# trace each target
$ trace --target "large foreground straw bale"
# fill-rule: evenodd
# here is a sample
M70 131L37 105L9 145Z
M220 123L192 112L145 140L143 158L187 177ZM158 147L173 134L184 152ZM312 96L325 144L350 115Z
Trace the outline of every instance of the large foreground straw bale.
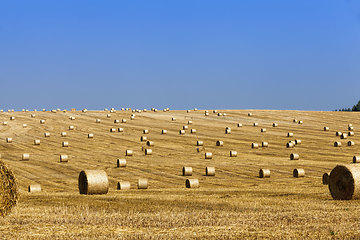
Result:
M350 165L337 165L331 172L329 178L329 189L332 197L337 200L341 200L360 199L360 166L356 164L352 164Z
M105 171L103 170L84 170L80 172L78 180L78 185L80 194L85 194L89 195L94 194L107 194L108 192L108 185L109 187L108 177Z
M7 215L16 204L18 199L18 193L16 181L15 177L12 171L6 167L6 166L1 160L0 162L0 179L1 177L0 186L0 216L4 216Z

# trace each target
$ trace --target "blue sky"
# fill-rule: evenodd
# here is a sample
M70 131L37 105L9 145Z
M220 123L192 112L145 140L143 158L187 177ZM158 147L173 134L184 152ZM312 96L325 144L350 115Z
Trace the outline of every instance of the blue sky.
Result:
M0 108L78 108L99 109L106 107L162 108L185 109L194 107L212 109L275 109L330 110L354 105L360 98L360 4L354 0L292 0L215 1L209 0L147 1L27 1L5 0L0 3Z

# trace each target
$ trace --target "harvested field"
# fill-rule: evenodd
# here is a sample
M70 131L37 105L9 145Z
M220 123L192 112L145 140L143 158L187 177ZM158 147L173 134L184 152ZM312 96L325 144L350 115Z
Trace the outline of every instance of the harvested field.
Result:
M360 144L349 147L347 141L359 142L360 114L353 112L336 112L251 110L252 115L248 116L249 110L217 110L227 115L219 117L211 109L206 117L203 111L138 111L135 118L124 123L114 124L114 119L129 119L132 111L113 111L108 119L109 111L65 112L0 112L0 122L8 121L8 125L0 126L0 152L2 160L15 174L20 196L18 203L6 218L0 218L0 232L3 239L72 239L88 238L111 239L225 239L263 238L322 239L349 239L360 238L360 200L334 201L327 186L322 183L323 173L329 173L337 165L350 164L360 153ZM104 195L79 195L78 174L85 169L106 171L109 183L109 192ZM186 188L185 182L188 177L182 175L181 169L185 166L192 166L192 179L199 179L199 188ZM146 156L142 150L146 143L140 141L144 129L148 129L147 138L155 143L152 154ZM354 135L342 140L335 132L347 132L349 122L354 126ZM71 143L70 147L62 147L63 138L59 133L67 131L70 124L74 126L74 130L69 131L65 139ZM197 134L190 134L190 129L184 130L186 134L180 136L179 132L190 120ZM116 190L119 181L129 181L131 190L122 191ZM271 169L271 178L259 178L259 169ZM29 193L27 186L40 183L42 192ZM148 179L148 189L137 189L138 179ZM293 178L293 169L305 169L305 177ZM206 176L205 169L209 165L216 169L216 176ZM286 149L286 144L295 137L302 143ZM118 168L114 161L126 158L126 167ZM250 144L267 142L269 147L252 148ZM64 164L59 161L59 155L67 155L71 161ZM299 160L291 161L288 156L295 152L301 156ZM21 161L21 153L30 153L30 161ZM109 132L118 125L123 126L123 132ZM202 151L197 151L197 141L203 141ZM212 152L212 159L204 159L205 152ZM215 144L220 138L225 143L221 148ZM133 150L133 156L125 156L126 149ZM304 124L294 124L292 119L301 119ZM230 157L229 151L237 151L237 157ZM334 147L335 140L343 143L341 147ZM231 127L231 135L224 132L226 127ZM34 139L39 139L42 145L34 145ZM12 143L6 143L6 137L12 137ZM88 133L93 133L95 137L88 139ZM260 128L267 128L266 133L261 133ZM39 124L39 119L45 120L45 124ZM45 137L44 132L51 133L50 137ZM9 121L10 116L16 117L14 121ZM329 127L330 131L324 131L324 126ZM166 129L167 133L162 135L162 129ZM279 126L272 128L275 121ZM243 127L236 127L240 121ZM293 132L293 138L286 135ZM70 115L77 120L70 120ZM254 122L260 127L253 127Z

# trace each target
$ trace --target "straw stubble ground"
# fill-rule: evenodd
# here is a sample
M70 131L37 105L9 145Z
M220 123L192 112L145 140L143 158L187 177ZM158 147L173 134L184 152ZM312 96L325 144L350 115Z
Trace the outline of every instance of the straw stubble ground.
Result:
M63 113L37 112L35 118L30 118L31 112L0 113L0 121L8 121L8 126L2 126L0 132L0 150L4 161L14 172L17 178L21 196L18 204L9 216L0 220L1 238L30 238L37 239L60 238L64 239L75 238L131 238L180 238L184 239L191 238L292 238L360 238L359 201L333 201L327 187L321 184L322 173L330 171L337 164L351 162L353 156L359 154L359 145L348 147L344 139L342 148L334 148L332 143L340 138L335 136L335 131L347 132L347 123L353 123L356 135L349 138L358 143L359 113L282 111L267 111L253 110L251 118L246 115L248 111L234 110L225 110L228 116L220 117L212 113L205 117L203 111L191 112L181 111L136 113L135 120L129 120L130 111L118 111L107 118L104 111L72 112ZM84 169L104 169L109 176L110 190L107 195L85 196L78 193L77 183L78 173ZM200 189L185 189L185 179L182 175L182 166L193 167L193 177L200 180ZM143 129L149 129L148 139L154 142L153 155L145 156L141 148L146 142L140 142ZM136 190L137 178L149 178L149 190ZM118 191L115 186L119 180L130 181L132 185L130 191ZM26 193L27 186L34 183L41 183L43 192L34 194ZM305 168L306 178L294 179L292 175L293 168ZM189 127L197 130L196 135L187 130L185 135L179 135L179 131L189 120L194 122ZM271 177L267 179L258 179L259 168L271 168ZM294 148L286 149L287 140L301 139L302 143ZM270 142L268 148L251 149L251 142L257 142L260 146L262 141ZM216 177L205 177L206 166L216 167ZM116 168L117 158L127 158L127 168ZM59 154L68 154L69 163L60 163ZM300 154L300 160L292 161L288 158L292 152ZM124 127L124 132L110 133L110 127ZM30 161L21 161L22 153L30 153ZM125 149L132 149L135 156L125 157ZM198 154L196 140L205 141ZM204 159L205 151L213 153L213 159ZM238 157L229 157L230 150L238 151ZM302 125L292 123L293 118L305 121ZM114 123L114 119L128 119L127 123ZM33 139L41 139L41 146L33 145ZM224 146L216 147L216 140L224 140ZM5 143L5 137L13 137L13 143ZM69 141L68 149L61 146L63 141ZM231 134L225 134L225 127L231 127ZM43 132L51 132L51 138L45 138ZM87 139L87 133L94 133L94 139ZM287 132L294 132L294 138L286 137ZM330 131L324 133L323 126L330 126ZM168 129L168 134L161 135L161 129ZM61 137L61 131L67 131L67 137ZM46 124L40 124L38 119L46 119ZM74 125L76 130L68 130L68 125ZM10 121L9 116L16 116L16 121ZM253 127L252 122L259 122L259 127ZM272 122L279 123L278 127L272 128ZM237 128L237 122L243 123L243 127ZM264 133L259 132L262 127L268 130ZM76 120L71 121L68 116L75 116ZM23 123L27 124L28 128L22 128ZM176 117L177 121L171 121L171 117ZM94 122L98 117L102 123Z

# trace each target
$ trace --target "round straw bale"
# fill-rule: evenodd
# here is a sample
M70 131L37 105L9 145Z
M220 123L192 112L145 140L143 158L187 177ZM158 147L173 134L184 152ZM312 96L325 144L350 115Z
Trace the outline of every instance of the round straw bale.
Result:
M147 141L147 136L141 136L140 141L145 142L143 141Z
M187 113L190 113L191 111L192 110L187 110Z
M262 147L268 147L268 142L264 142L263 140L262 145Z
M261 128L261 132L266 132L266 128Z
M68 155L64 154L61 154L60 157L60 162L68 162Z
M360 199L360 166L356 164L352 164L350 165L337 165L331 172L329 178L329 189L332 197L336 200L341 200Z
M226 128L225 130L225 134L231 134L231 129L230 128Z
M126 156L133 156L133 150L131 150L127 149L125 153Z
M67 135L67 133L65 132L61 132L61 136L64 137L68 136Z
M206 172L206 176L215 176L215 167L206 167L205 172Z
M354 136L354 132L353 131L349 131L348 134L348 136Z
M204 142L203 144L203 141L199 141L201 140L197 141L196 145L199 146L203 146Z
M293 133L289 132L287 133L287 137L293 137Z
M77 119L73 116L70 116L69 118L70 120L74 120Z
M85 113L89 110L86 109L83 109L82 112Z
M7 167L1 160L0 163L0 197L1 201L0 206L0 216L6 216L16 204L18 199L18 190L16 180L14 175L12 171L9 169Z
M272 126L274 127L278 127L278 124L277 123L273 123Z
M130 182L126 181L119 181L117 184L117 189L120 190L129 190L131 185L130 186Z
M191 133L193 134L197 132L196 129L191 129L190 132Z
M94 134L92 133L88 133L88 138L93 138L94 136Z
M22 160L29 160L30 158L30 154L28 153L23 153L22 156Z
M303 124L303 122L304 121L300 120L299 119L298 124Z
M199 180L197 179L186 179L185 186L186 184L186 188L199 188Z
M295 153L291 153L290 156L290 160L299 160L299 154Z
M329 127L324 127L324 131L329 131Z
M94 122L99 123L102 121L100 119L95 119L97 120Z
M174 117L172 117L172 121L176 121L176 118Z
M62 142L62 146L64 147L68 147L69 146L69 142Z
M11 115L10 120L15 120L15 118L16 117L12 116Z
M164 129L163 128L161 133L164 134L168 133L166 132L168 131Z
M118 169L120 167L126 167L126 159L117 159L117 165Z
M353 131L354 130L353 126L349 126L348 129L349 131Z
M297 119L293 119L293 122L296 123L299 121Z
M346 133L342 133L340 137L342 139L347 139L348 135Z
M134 120L135 118L135 116L130 116L130 120Z
M107 114L107 118L111 118L111 114Z
M342 132L338 132L337 130L336 135L337 136L338 136L342 135Z
M103 170L84 170L80 172L78 180L78 185L80 194L85 194L89 195L94 194L107 194L109 185L107 173Z
M348 124L348 127L352 127L353 125L352 124Z
M258 143L252 143L252 148L255 149L259 147Z
M354 146L355 144L355 142L353 141L348 141L347 145L350 146Z
M35 139L34 141L34 145L40 145L40 140L39 139Z
M353 156L353 163L360 163L360 156Z
M154 146L154 142L152 141L148 141L146 142L147 146Z
M122 119L122 123L126 123L128 121L126 119Z
M341 142L335 141L334 143L334 147L341 147Z
M31 114L31 118L35 118L36 115L35 114Z
M118 127L118 132L123 132L124 130L124 129L120 127L119 129Z
M254 128L255 127L258 126L258 123L254 122L256 123L253 123Z
M3 126L9 125L7 124L9 123L5 121L4 123L3 121Z
M184 135L185 134L185 130L180 130L179 133L180 135Z
M209 116L209 112L205 112L204 114L205 116Z
M27 128L27 124L23 124L23 128Z
M152 155L152 149L145 149L145 155Z
M227 116L227 113L223 113L223 116Z
M148 134L149 132L149 130L148 129L144 129L143 132L143 134Z
M188 125L193 124L193 123L190 119L188 122Z
M8 137L7 139L6 137L6 142L9 143L10 143L14 140L12 138Z
M28 192L32 193L37 192L41 192L42 190L41 185L39 184L32 184L28 186Z
M116 132L116 128L110 128L110 132Z
M182 175L185 176L192 176L192 167L186 167L184 166L182 170Z
M230 157L237 157L237 151L230 151Z
M147 189L148 187L148 179L140 178L142 179L138 179L138 189Z
M45 132L44 135L44 137L50 137L50 133L49 132Z
M218 114L217 112L217 116L222 116L223 114L219 112Z
M286 142L286 147L289 148L293 148L295 146L292 142L288 142L287 144Z
M252 116L252 113L248 113L248 116Z
M183 128L183 130L188 130L188 126L186 125L184 125Z
M237 127L242 127L242 125L243 124L239 123L238 122Z
M45 120L40 120L40 124L44 124L45 122Z
M205 159L212 159L212 153L210 152L205 152Z
M296 139L295 142L296 145L300 145L301 144L301 140L300 139Z
M330 173L324 173L322 177L322 181L323 185L328 185L329 183L329 177Z
M259 172L259 178L269 178L270 176L270 170L268 169L260 169Z
M224 142L219 140L216 142L216 146L223 146L224 144Z
M120 121L116 119L115 121L114 119L114 123L119 123Z
M213 113L217 113L217 110L213 110Z
M294 169L293 172L293 177L297 178L301 177L305 177L305 173L304 169Z

